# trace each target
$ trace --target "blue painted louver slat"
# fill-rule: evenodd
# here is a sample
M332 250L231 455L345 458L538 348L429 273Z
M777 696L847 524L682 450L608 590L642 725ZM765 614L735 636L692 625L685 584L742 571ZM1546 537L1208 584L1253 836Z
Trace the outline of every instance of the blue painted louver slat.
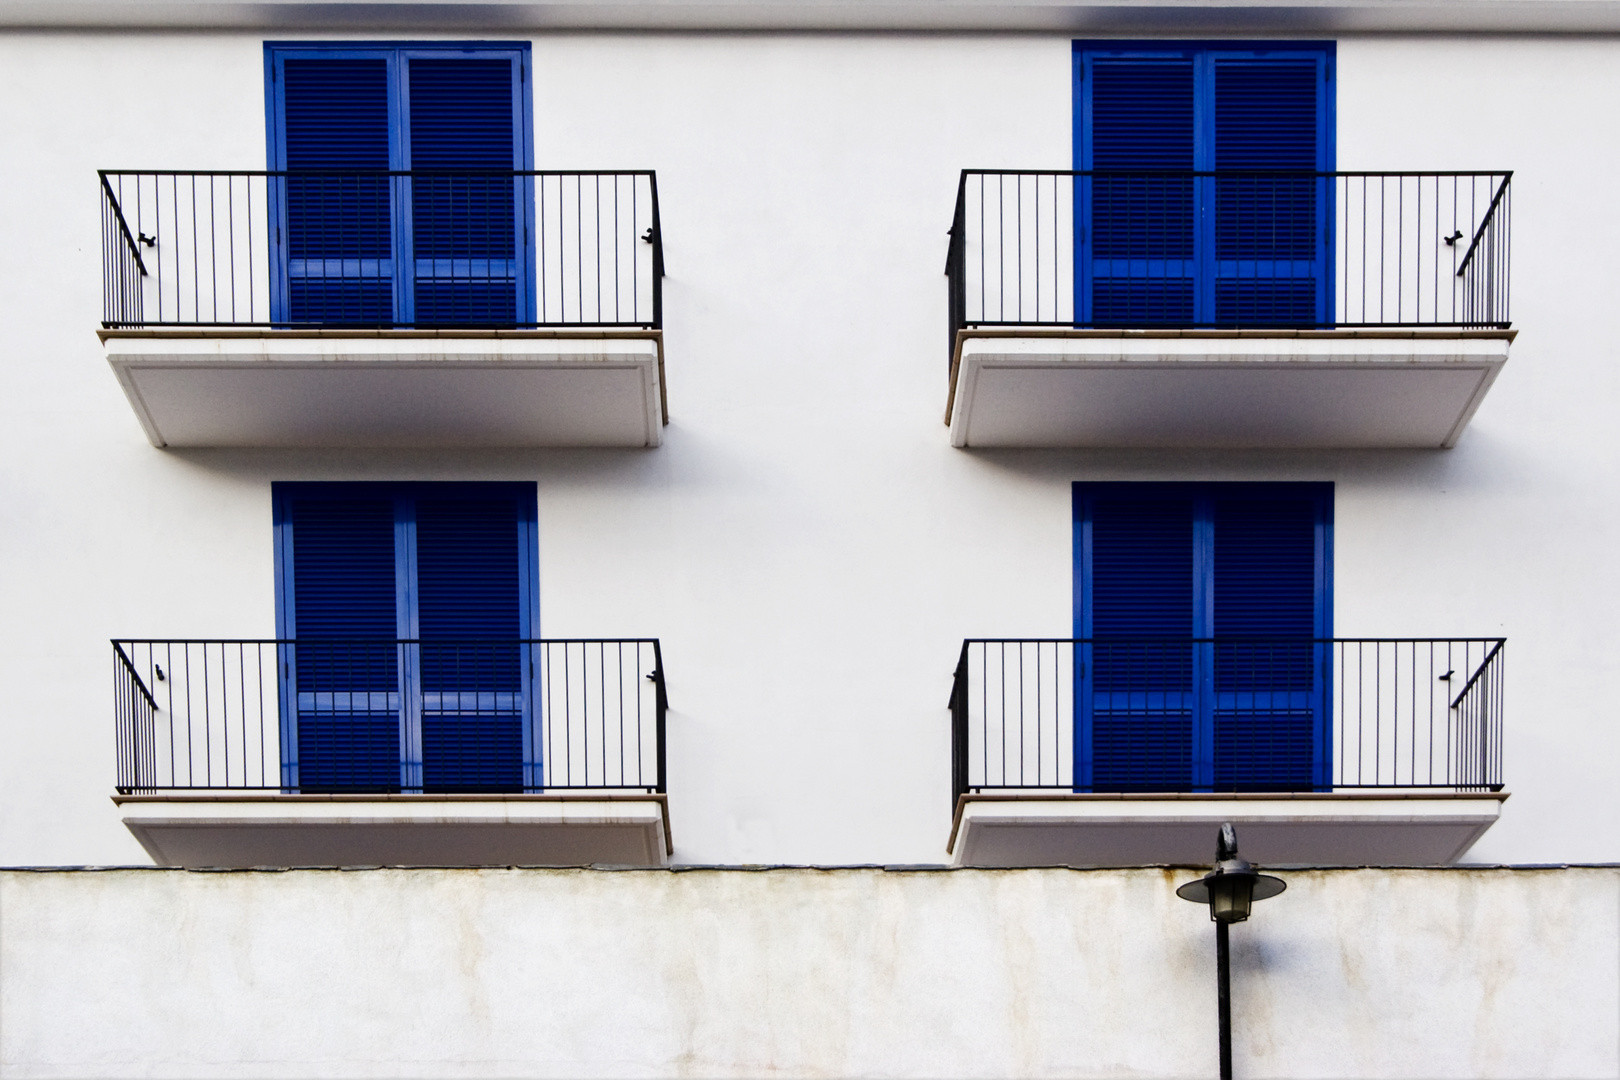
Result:
M416 322L429 324L516 322L522 257L519 250L517 208L524 180L499 176L417 177L411 182L415 268L414 299ZM408 60L410 157L412 169L521 169L514 108L515 61L505 59L426 59L413 56Z
M393 312L393 210L387 177L308 176L289 178L280 186L286 230L283 259L288 272L285 319L294 322L373 325L389 323ZM383 59L287 59L283 63L282 91L284 168L289 169L390 169L389 64Z
M1327 321L1324 260L1325 204L1332 191L1325 179L1250 177L1215 180L1214 313L1216 323L1235 325L1313 325ZM1214 168L1218 171L1320 169L1322 61L1314 59L1215 59L1214 64Z

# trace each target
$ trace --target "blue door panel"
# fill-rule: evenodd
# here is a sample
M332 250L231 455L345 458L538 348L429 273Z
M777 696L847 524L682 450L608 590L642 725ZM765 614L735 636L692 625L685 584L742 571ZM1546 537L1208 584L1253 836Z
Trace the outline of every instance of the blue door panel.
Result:
M384 325L392 320L394 217L389 180L384 176L364 177L333 175L273 179L271 185L272 213L279 213L284 230L278 238L286 289L274 319L298 323ZM390 63L384 57L306 58L282 58L278 81L282 114L281 159L271 167L292 170L388 170L391 166ZM283 285L281 275L273 275L273 284Z
M524 647L518 644L523 622L519 536L521 508L511 496L479 499L422 497L416 501L416 602L421 644L421 684L423 691L423 774L425 790L522 791L524 784Z
M412 179L413 318L418 324L514 323L522 317L517 303L522 272L520 197L526 182L520 178L492 176L437 176ZM437 58L412 54L406 59L408 156L413 170L507 170L524 168L518 128L517 71L513 59Z
M396 706L401 686L397 636L398 605L395 558L395 507L392 498L372 497L341 501L295 497L286 500L280 517L291 541L282 561L290 571L290 587L284 588L284 618L295 627L300 641L281 650L289 682L286 692L296 711L295 730L284 730L285 782L306 791L348 788L388 792L400 789L401 720Z
M1196 210L1194 182L1187 178L1138 176L1082 178L1077 196L1083 256L1077 277L1079 320L1102 325L1144 325L1188 322L1194 318ZM1083 127L1089 136L1081 149L1082 169L1187 170L1195 169L1195 66L1190 56L1094 59L1084 82L1083 103L1090 121Z

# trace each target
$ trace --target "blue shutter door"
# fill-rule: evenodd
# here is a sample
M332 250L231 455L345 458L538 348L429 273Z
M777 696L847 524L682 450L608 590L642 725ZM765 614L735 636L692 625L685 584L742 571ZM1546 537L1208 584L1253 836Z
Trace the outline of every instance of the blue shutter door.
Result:
M1310 178L1268 178L1252 176L1215 181L1213 309L1217 324L1318 326L1331 321L1326 234L1332 190L1330 180ZM1288 170L1311 172L1332 168L1322 160L1326 61L1322 58L1223 58L1217 54L1213 61L1213 168L1219 171Z
M415 322L426 325L509 324L520 321L521 284L526 276L521 258L521 199L527 182L509 175L466 176L415 176L412 181L414 280L412 287ZM512 59L442 59L411 56L407 58L409 167L413 170L511 170L524 168L518 130L517 61Z
M1194 647L1185 641L1193 636L1196 590L1194 502L1191 497L1112 498L1100 495L1087 500L1089 551L1082 560L1090 584L1083 594L1092 645L1076 659L1081 665L1081 731L1076 741L1083 754L1077 785L1095 791L1172 791L1189 789L1192 781L1197 675Z
M273 195L274 207L286 227L280 251L283 273L275 276L286 292L272 314L277 321L334 325L386 325L394 319L393 212L388 178L332 175L288 178ZM281 61L281 161L273 164L288 170L389 170L390 164L389 64L384 58L287 58Z
M1080 255L1076 305L1078 321L1092 325L1134 326L1189 323L1194 317L1196 207L1194 181L1185 177L1122 176L1081 179L1077 193ZM1092 58L1086 65L1081 105L1086 110L1080 168L1084 170L1192 170L1195 166L1195 66L1192 58Z
M1324 635L1318 536L1320 501L1307 495L1258 498L1216 496L1213 505L1213 619L1215 636L1213 722L1214 787L1218 790L1309 790L1325 782L1322 773L1327 646L1312 641Z
M296 764L295 785L304 792L339 790L397 791L401 785L400 680L397 645L397 605L394 502L386 498L327 499L291 497L282 513L291 523L291 611L287 629L294 640L292 697L296 702L296 747L288 747Z
M523 791L526 648L518 643L525 636L521 557L523 510L515 497L440 497L425 494L416 499L416 602L421 660L423 787L425 791Z

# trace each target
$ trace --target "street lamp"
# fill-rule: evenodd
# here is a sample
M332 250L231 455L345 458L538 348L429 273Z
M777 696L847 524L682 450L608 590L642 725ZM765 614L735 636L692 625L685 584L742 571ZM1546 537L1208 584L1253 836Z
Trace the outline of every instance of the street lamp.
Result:
M1231 1080L1232 1072L1228 925L1248 920L1253 902L1275 896L1285 890L1286 884L1282 879L1258 873L1250 863L1238 856L1238 846L1234 826L1229 822L1221 826L1218 836L1215 868L1199 880L1184 884L1177 889L1177 895L1186 900L1209 905L1211 921L1216 922L1220 1074L1221 1080Z

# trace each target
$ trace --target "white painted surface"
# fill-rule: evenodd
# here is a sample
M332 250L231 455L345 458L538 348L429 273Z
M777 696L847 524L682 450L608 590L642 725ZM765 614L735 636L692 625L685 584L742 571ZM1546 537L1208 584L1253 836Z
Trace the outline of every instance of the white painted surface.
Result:
M481 447L548 446L656 447L661 439L661 343L656 336L547 337L491 334L486 337L401 335L310 337L271 333L249 336L110 336L106 355L149 440L157 447Z
M1419 866L1453 864L1498 820L1507 794L1454 796L1438 792L1425 797L1367 793L1349 795L1132 797L1081 795L1047 797L962 796L950 847L955 865L989 867L1047 866L1108 867L1197 862L1208 858L1211 839L1225 821L1238 826L1245 858L1269 865L1324 866Z
M427 796L382 798L297 796L233 797L140 796L116 798L123 822L157 865L199 867L310 866L580 866L663 866L670 848L666 805L662 797L648 795L605 798L539 796L438 798Z
M885 0L855 4L840 0L405 0L384 5L364 0L5 0L0 5L0 25L23 27L180 27L349 30L368 27L392 30L578 29L661 30L903 30L1007 31L1090 34L1254 34L1259 30L1294 35L1391 31L1612 32L1620 28L1620 5L1610 0L1261 0L1159 0L1151 5L1122 0Z
M1117 447L1290 449L1449 448L1454 446L1507 359L1508 340L1458 337L1287 336L1175 337L1135 335L1108 338L1079 334L1020 337L963 335L948 409L951 445L972 448Z
M945 239L961 167L1065 167L1070 162L1070 35L533 34L537 163L548 168L656 167L669 271L663 305L673 398L660 450L153 450L95 340L101 285L96 167L262 168L264 32L221 33L8 33L0 36L0 137L15 165L0 172L0 310L7 333L0 455L0 863L145 862L114 807L109 637L270 637L274 627L270 483L277 480L520 480L538 484L543 633L549 636L660 636L671 690L669 773L678 862L944 862L951 812L947 693L963 637L1067 636L1072 620L1071 482L1078 480L1303 480L1335 482L1335 631L1342 636L1507 635L1505 779L1515 794L1470 861L1620 861L1620 735L1608 694L1619 683L1620 539L1620 343L1608 323L1620 282L1620 219L1607 213L1620 147L1606 132L1620 109L1620 38L1347 35L1338 39L1338 163L1348 169L1514 168L1513 357L1453 451L956 450L940 424L947 375ZM521 32L488 22L463 37L516 37ZM329 35L320 25L277 37Z
M589 1076L1190 1077L1216 1073L1215 938L1205 910L1173 895L1198 869L1128 871L412 871L205 873L155 870L0 874L0 1060L9 1076ZM1327 871L1283 873L1289 888L1232 931L1235 1074L1242 1077L1612 1077L1620 1067L1620 871L1600 869L1527 871Z

